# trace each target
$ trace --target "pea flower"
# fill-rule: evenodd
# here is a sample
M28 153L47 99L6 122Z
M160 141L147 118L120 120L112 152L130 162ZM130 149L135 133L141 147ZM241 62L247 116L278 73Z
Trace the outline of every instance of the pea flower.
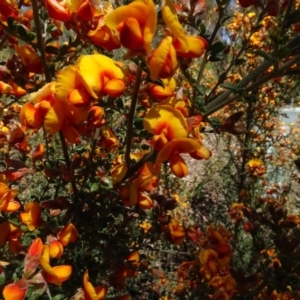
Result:
M155 5L152 0L136 0L125 6L118 7L105 18L105 23L108 27L114 31L119 33L121 45L130 50L135 51L149 52L151 48L151 43L156 30L157 16Z

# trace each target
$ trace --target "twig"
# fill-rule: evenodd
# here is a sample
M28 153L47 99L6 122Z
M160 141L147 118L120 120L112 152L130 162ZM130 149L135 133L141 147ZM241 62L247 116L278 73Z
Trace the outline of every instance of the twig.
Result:
M45 51L43 38L41 28L41 23L39 17L39 12L37 0L32 0L32 6L34 18L35 27L37 38L37 46L39 50L41 55L41 59L46 80L46 82L50 83L52 79L47 64L46 53ZM59 134L64 156L68 171L70 171L70 160L67 145L63 134L61 130L60 129ZM71 179L71 183L73 190L75 194L77 193L77 189L75 181L73 177L73 175Z
M38 46L34 43L30 41L29 41L16 33L15 31L11 29L1 21L0 20L0 25L7 34L15 37L27 43L28 44L29 44L36 49L37 47Z
M207 61L209 51L212 44L220 27L221 27L221 19L222 17L221 12L220 12L213 32L208 41L208 46L205 53L199 70L197 78L197 84L200 84Z
M128 167L130 163L130 153L132 140L133 128L133 124L136 106L137 103L139 90L141 82L142 74L142 69L138 66L137 65L136 78L133 94L132 97L130 109L127 119L127 125L126 140L125 161Z
M39 16L39 12L37 0L32 0L32 5L34 20L36 33L37 39L37 45L41 55L41 59L44 72L46 80L48 83L51 82L51 75L48 68L47 64L46 53L45 51L43 37L42 38L41 24Z
M175 255L180 255L193 256L193 254L188 252L175 251L169 250L165 250L157 248L151 248L148 250L153 251L159 252Z
M235 95L231 97L229 96L234 92L229 90L224 92L205 107L206 111L204 115L206 117L216 111L228 104L238 99L239 95ZM291 66L300 60L300 55L297 55L289 61L280 67L276 70L258 80L251 86L245 89L248 92L255 89L259 86L273 78L280 75L285 71ZM244 88L252 81L264 72L271 66L272 66L272 62L268 60L264 60L262 64L258 66L255 70L248 74L238 85L239 88ZM293 52L298 49L299 45L300 36L298 36L286 45Z
M98 138L99 138L100 132L100 128L96 128L95 133L93 139L92 145L90 153L90 155L89 159L90 163L92 163L93 157L96 147Z
M288 4L286 10L283 22L282 21L281 32L281 37L284 34L288 26L287 27L288 23L288 19L294 2L294 0L288 0Z

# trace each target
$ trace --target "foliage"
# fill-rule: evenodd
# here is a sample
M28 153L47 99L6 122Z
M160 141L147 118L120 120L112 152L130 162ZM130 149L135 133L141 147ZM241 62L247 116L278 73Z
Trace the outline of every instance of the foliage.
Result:
M199 299L296 299L300 294L299 232L300 216L294 196L298 194L299 142L299 127L294 123L289 130L280 121L283 107L299 96L299 1L250 0L178 1L164 0L160 2L145 0L114 2L81 0L77 1L38 0L16 2L4 0L0 2L0 48L7 51L0 64L1 117L0 204L0 284L4 299ZM202 173L193 183L191 174Z

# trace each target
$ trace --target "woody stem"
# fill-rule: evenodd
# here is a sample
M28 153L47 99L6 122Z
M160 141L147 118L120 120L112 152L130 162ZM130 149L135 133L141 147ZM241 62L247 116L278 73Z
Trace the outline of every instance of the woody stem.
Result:
M132 98L130 109L127 119L127 125L126 140L125 161L128 167L130 163L130 153L132 141L133 129L133 124L136 107L137 103L139 90L141 82L142 75L142 71L140 67L138 66L137 65L136 78Z

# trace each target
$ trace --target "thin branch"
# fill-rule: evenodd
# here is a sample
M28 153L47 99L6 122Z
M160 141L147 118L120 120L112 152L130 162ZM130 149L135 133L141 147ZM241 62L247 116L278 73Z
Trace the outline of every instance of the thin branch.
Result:
M293 6L294 0L288 0L288 4L286 10L283 22L282 21L281 32L281 36L283 35L288 27L287 24L288 26L288 20Z
M37 46L39 50L41 55L41 59L46 80L46 82L50 83L52 79L47 64L46 53L45 51L43 38L41 28L41 24L39 16L39 10L37 0L32 0L32 6L34 18L35 27L37 38ZM68 171L70 171L70 164L71 164L67 145L63 134L61 130L60 129L59 134L59 135L65 160L67 167ZM73 190L75 194L77 193L77 189L75 181L72 173L71 183Z
M207 61L209 51L212 44L215 38L217 33L221 26L221 21L222 17L221 12L220 12L213 32L208 41L208 46L204 55L199 71L197 77L197 84L200 84L203 74Z
M11 29L1 21L0 20L0 25L6 33L7 34L15 37L23 41L28 44L29 44L36 49L37 47L38 46L34 43L30 41L29 41L15 32L15 31Z
M206 111L205 116L209 115L237 99L238 99L239 95L235 95L231 97L230 96L234 91L229 90L224 92L215 99L205 107ZM264 60L259 66L245 77L238 85L239 88L244 88L252 81L258 77L265 72L268 68L272 66L272 62L268 60ZM299 61L299 55L298 55L272 73L267 75L258 81L260 85L277 76L287 69L293 64ZM291 51L292 54L299 49L300 43L300 35L296 37L286 45ZM246 89L246 91L251 91L257 87L257 82L256 85L252 85L252 86Z
M41 24L39 16L39 10L37 0L32 0L32 6L34 19L36 35L37 37L37 45L41 55L41 59L44 72L46 79L47 83L51 82L51 75L48 68L47 64L46 53L45 51L43 38L41 28Z
M92 145L90 153L90 155L89 159L90 163L92 163L93 157L96 147L98 138L99 138L100 132L100 128L96 128L95 133L93 139Z
M139 90L141 82L142 74L142 69L138 66L137 65L136 78L132 98L130 109L127 119L127 125L126 140L125 161L128 167L130 163L130 153L132 140L133 130L133 124L136 107L137 103Z

